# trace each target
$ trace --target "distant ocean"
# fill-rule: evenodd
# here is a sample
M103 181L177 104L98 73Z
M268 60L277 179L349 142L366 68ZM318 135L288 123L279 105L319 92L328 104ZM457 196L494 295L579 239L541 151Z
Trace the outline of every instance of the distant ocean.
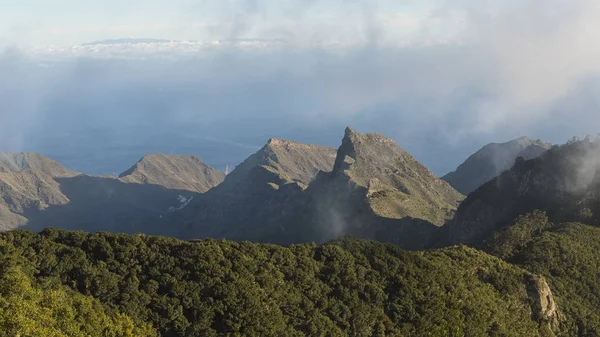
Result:
M118 175L133 165L144 155L150 153L158 153L180 155L191 155L199 157L208 164L221 171L225 171L226 164L232 168L243 161L247 157L261 148L263 144L252 145L242 144L225 140L219 140L214 138L175 132L142 136L118 137L88 130L86 133L69 133L45 135L38 140L32 141L33 145L26 147L26 151L39 152L59 162L68 168L76 171L94 175L113 174Z
M193 125L186 127L169 125L161 128L160 125L125 125L121 123L96 127L62 127L58 125L48 126L36 134L31 134L19 151L38 152L59 162L69 169L88 174L99 175L110 174L117 175L127 170L147 153L158 153L178 155L191 155L199 157L207 164L223 172L227 165L232 169L265 145L271 137L338 148L343 136L343 127L295 127L291 125L256 123L252 126L247 122L238 124L206 126ZM434 143L429 143L423 138L416 138L399 144L439 175L444 174L456 166L469 153L459 154ZM4 148L0 151L16 151Z

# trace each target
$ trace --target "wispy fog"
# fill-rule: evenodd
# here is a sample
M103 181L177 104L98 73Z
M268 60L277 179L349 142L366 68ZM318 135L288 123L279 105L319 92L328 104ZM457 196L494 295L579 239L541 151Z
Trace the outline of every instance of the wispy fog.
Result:
M146 152L195 154L221 169L227 164L237 164L272 136L338 147L346 124L363 131L376 131L391 137L440 175L444 174L485 143L525 136L556 142L600 131L600 114L598 110L600 60L600 3L589 0L464 1L430 2L426 10L416 3L393 7L387 2L286 1L271 9L272 1L200 2L186 8L186 16L205 23L185 26L202 30L212 37L227 39L252 37L285 41L272 48L221 47L176 58L158 57L151 43L134 58L95 55L93 48L82 54L54 57L53 50L40 53L16 46L6 48L0 57L0 151L41 151L76 169L92 173L121 172Z

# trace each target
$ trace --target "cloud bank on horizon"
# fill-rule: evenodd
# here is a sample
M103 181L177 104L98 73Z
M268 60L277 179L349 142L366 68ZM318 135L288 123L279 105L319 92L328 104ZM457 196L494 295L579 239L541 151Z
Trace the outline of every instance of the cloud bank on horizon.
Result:
M0 58L0 96L5 106L0 111L2 122L0 142L17 144L27 137L18 130L60 117L70 122L102 123L118 112L121 120L138 120L140 116L149 116L161 123L216 125L231 130L231 138L242 133L276 132L289 123L310 129L317 117L320 125L353 125L358 128L388 134L436 169L428 147L468 147L469 152L488 142L526 135L560 143L574 135L600 132L599 100L600 50L600 3L592 0L491 0L369 1L289 0L276 2L263 0L193 1L170 2L169 8L159 0L149 2L148 9L126 6L115 18L90 20L88 25L55 26L51 21L35 27L0 28L0 41L62 36L77 42L134 36L203 41L246 38L285 40L285 44L266 49L222 48L206 48L196 44L160 43L135 47L128 43L111 47L110 57L137 54L147 58L142 62L108 62L101 57L88 58L102 50L99 46L77 47L86 59L74 58L49 67L38 59L33 64L22 48L9 47ZM167 55L179 52L191 57L176 60L152 59L153 54ZM70 46L62 49L41 49L47 54L74 51ZM66 111L94 115L70 119ZM438 164L440 172L462 160L456 157L451 164ZM251 127L231 127L237 122ZM112 13L109 5L103 13Z

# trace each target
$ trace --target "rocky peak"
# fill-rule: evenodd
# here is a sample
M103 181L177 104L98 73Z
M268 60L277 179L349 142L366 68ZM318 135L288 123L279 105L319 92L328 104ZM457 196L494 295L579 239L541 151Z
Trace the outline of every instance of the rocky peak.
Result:
M410 217L428 221L439 226L443 225L463 197L445 182L441 181L428 169L408 153L399 147L393 140L376 133L361 133L348 127L338 151L334 168L331 174L319 180L331 180L323 183L339 186L325 190L340 190L345 183L355 187L354 193L363 193L362 197L377 216L394 219Z
M322 146L301 143L292 141L275 138L270 138L267 143L267 146L274 149L284 149L288 150L292 147L302 148L306 149L317 148L321 148Z
M422 173L430 178L435 178L433 174L424 166L416 161L410 154L399 147L393 140L376 133L361 133L348 127L346 129L342 144L338 150L336 161L334 168L334 172L338 174L345 173L352 176L355 181L362 186L367 186L370 179L378 179L385 183L392 183L393 176L399 174L401 170L410 175L417 176Z
M256 152L235 168L226 180L227 185L234 183L238 184L248 180L248 176L251 172L255 172L257 168L268 171L273 175L277 176L277 180L285 182L296 182L304 184L310 183L314 178L318 171L331 172L335 158L335 150L329 147L306 144L285 140L271 138L263 148Z
M151 184L158 185L171 189L177 189L203 193L216 186L224 180L225 174L211 167L205 163L199 158L194 156L184 156L157 154L147 154L128 170L122 173L119 177L121 181L129 183Z
M210 236L235 239L270 240L281 242L283 237L294 237L282 229L296 219L296 211L301 205L305 189L319 171L331 171L335 158L335 150L328 147L304 144L290 141L271 138L263 147L240 164L226 177L223 183L196 199L178 215L195 225L181 231L181 236L187 238Z
M56 179L70 178L79 174L67 169L57 162L42 155L33 153L0 153L0 230L8 230L17 228L27 224L26 212L42 210L52 205L64 205L70 201L62 192Z

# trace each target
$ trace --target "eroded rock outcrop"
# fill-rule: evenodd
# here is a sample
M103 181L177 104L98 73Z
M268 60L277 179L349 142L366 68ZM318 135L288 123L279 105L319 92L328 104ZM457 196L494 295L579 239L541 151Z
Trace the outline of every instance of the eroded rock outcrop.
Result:
M559 331L560 327L560 313L556 302L549 286L544 277L537 275L530 274L526 276L526 284L527 292L532 304L532 310L533 318L539 322L540 327L544 327L555 333Z

